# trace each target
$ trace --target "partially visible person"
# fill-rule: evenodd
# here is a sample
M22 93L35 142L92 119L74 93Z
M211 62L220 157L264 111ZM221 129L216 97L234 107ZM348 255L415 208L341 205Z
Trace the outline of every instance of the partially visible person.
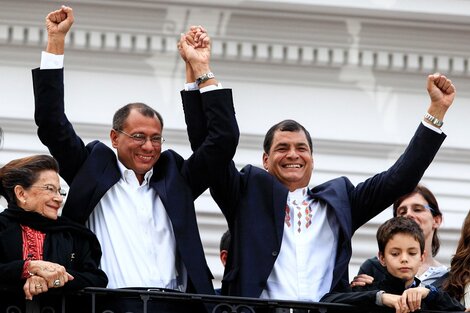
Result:
M223 266L225 267L227 259L229 249L231 240L230 231L228 230L226 230L222 236L220 242L219 248L220 252L220 259Z
M466 307L467 311L470 311L470 211L469 211L462 225L461 234L454 256L452 258L450 265L450 271L448 279L443 283L443 290L447 291L451 295L457 299Z
M3 137L3 130L0 126L0 150L2 149L4 140ZM5 209L1 203L0 206L0 212L1 212Z
M448 294L431 285L422 286L420 280L415 277L425 258L425 240L423 232L419 225L411 219L399 216L387 221L379 227L376 235L379 251L379 261L386 270L385 278L381 280L374 280L374 283L363 287L355 287L352 292L334 292L326 294L320 301L325 302L351 304L368 307L370 311L374 311L374 306L386 306L394 309L398 313L413 312L417 310L464 311L463 306Z
M0 126L0 149L1 149L3 148L4 136L3 130Z
M219 257L222 264L225 267L228 255L230 244L231 239L229 230L226 230L221 237L219 247ZM221 295L221 288L216 288L215 290L215 294L217 295Z
M439 207L437 200L432 192L425 186L419 184L413 191L397 199L393 205L393 216L404 216L412 219L416 221L423 231L425 238L425 247L426 253L424 261L418 270L417 277L424 284L431 284L438 288L442 285L442 282L446 279L448 272L448 268L435 259L440 247L440 241L438 235L438 230L442 222L442 213ZM351 287L358 286L363 286L367 283L372 283L373 280L379 280L383 279L386 273L386 269L381 265L376 256L365 261L361 266L357 275L351 283Z
M0 310L4 312L6 306L15 305L23 309L29 300L35 299L43 306L53 306L60 308L60 294L56 291L76 291L90 286L107 287L107 277L99 267L101 251L97 238L92 232L83 226L58 215L63 199L64 193L59 184L58 165L55 159L46 155L36 155L11 161L0 169L0 194L8 201L8 206L4 212L0 213L0 286L2 290ZM71 305L67 312L74 310Z

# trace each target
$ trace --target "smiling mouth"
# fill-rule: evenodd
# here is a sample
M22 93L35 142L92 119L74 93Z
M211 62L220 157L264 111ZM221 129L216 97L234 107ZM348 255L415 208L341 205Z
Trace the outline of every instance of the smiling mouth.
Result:
M148 161L152 160L153 156L149 156L137 155L138 158L143 161Z
M285 168L300 168L304 167L300 164L288 164L283 166Z

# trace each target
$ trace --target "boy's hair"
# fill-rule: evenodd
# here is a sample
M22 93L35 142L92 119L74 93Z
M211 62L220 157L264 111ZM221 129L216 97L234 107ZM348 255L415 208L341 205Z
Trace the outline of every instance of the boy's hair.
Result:
M423 232L419 225L411 218L404 217L398 216L400 217L395 217L388 220L380 226L378 230L376 235L379 251L382 254L384 254L386 244L390 241L395 234L404 234L412 236L419 244L421 250L421 254L425 253L424 252L425 244L425 240Z

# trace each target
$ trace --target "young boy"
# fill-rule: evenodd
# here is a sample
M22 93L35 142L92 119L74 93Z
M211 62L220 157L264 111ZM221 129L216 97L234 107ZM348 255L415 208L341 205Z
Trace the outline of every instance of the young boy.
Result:
M404 217L395 217L382 224L377 231L377 239L379 250L379 261L386 268L387 272L385 279L363 287L356 287L350 292L332 292L325 295L320 301L367 306L372 309L374 305L395 308L397 313L406 313L421 309L447 311L464 311L465 309L461 304L446 293L437 289L433 286L420 286L420 282L415 276L424 258L424 250L425 240L422 230L414 220Z

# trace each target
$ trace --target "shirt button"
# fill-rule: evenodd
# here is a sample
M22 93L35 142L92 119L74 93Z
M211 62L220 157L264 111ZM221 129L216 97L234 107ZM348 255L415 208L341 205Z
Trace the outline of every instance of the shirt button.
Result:
M278 256L278 251L273 251L272 254L273 258L274 257Z

